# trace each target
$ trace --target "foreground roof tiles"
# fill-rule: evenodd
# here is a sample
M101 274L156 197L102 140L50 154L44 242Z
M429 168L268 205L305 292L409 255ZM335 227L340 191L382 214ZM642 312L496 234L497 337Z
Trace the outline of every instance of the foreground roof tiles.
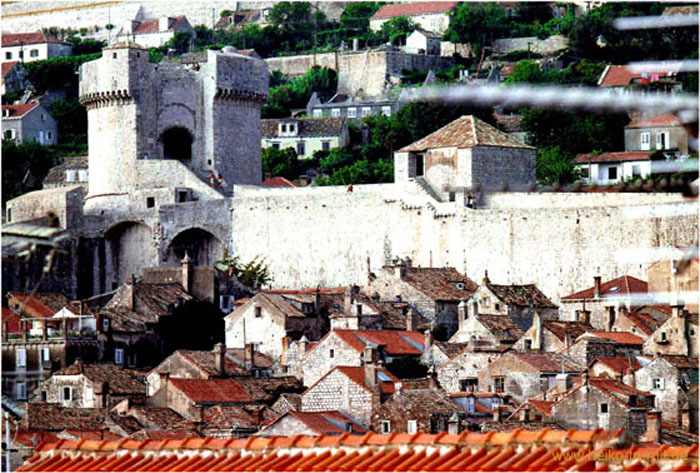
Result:
M598 471L624 470L628 471L659 470L692 471L698 467L698 445L683 447L656 446L648 447L615 448L613 444L621 439L623 430L613 431L554 431L543 429L539 431L526 431L449 434L377 434L310 437L306 436L235 439L191 438L179 440L123 440L116 442L89 440L51 442L42 444L37 451L18 471L417 471Z

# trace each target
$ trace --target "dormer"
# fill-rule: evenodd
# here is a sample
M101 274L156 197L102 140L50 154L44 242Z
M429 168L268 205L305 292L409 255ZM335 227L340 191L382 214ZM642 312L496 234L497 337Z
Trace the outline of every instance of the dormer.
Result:
M278 130L279 136L287 136L292 137L298 135L300 131L300 122L293 120L280 120L278 126Z

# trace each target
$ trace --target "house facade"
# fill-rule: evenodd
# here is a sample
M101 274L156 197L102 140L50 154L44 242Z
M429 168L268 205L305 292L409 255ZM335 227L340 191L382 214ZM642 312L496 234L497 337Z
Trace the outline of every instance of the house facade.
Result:
M403 49L405 53L413 54L440 55L441 37L440 35L427 31L418 29L412 32L406 39L406 43Z
M598 184L607 185L638 178L644 179L652 173L653 169L653 163L650 159L651 152L647 151L627 151L623 152L616 152L597 154L586 154L578 155L573 161L580 173L583 181L590 184L594 183Z
M0 84L0 94L12 93L12 92L24 90L29 84L26 68L18 61L10 61L8 62L2 62L2 80Z
M649 292L666 292L675 293L678 301L684 303L685 309L694 314L698 314L698 303L694 302L688 296L698 292L698 274L699 266L698 259L685 257L683 253L679 251L677 258L658 261L651 264L647 267L648 287Z
M659 115L633 121L625 127L624 135L625 139L625 151L639 151L660 150L664 151L675 152L681 155L688 155L688 133L678 118L674 115Z
M2 34L2 62L10 61L29 62L63 56L68 56L72 55L72 46L68 43L57 39L43 32L38 32L34 33Z
M283 149L291 147L295 150L299 159L310 159L316 151L329 151L334 148L344 148L349 142L349 136L346 122L344 118L316 118L294 118L261 120L262 136L262 149L268 148Z
M500 349L492 347L475 345L466 348L458 354L441 365L436 370L437 378L441 387L449 393L468 392L476 392L480 390L479 383L479 375L482 370L493 361L499 358L503 353Z
M57 125L55 119L49 114L47 110L37 103L28 103L30 104L2 105L2 140L11 140L20 143L26 143L34 141L42 145L52 145L57 143Z
M370 19L370 29L375 32L381 30L383 24L395 17L404 16L408 17L422 29L442 36L448 28L450 23L449 13L452 8L457 5L457 2L417 2L415 3L394 3L381 7Z
M597 358L606 357L631 357L641 354L644 341L644 339L630 333L624 332L587 332L577 338L572 345L559 352L580 365L587 366Z
M362 121L364 117L381 114L386 116L390 116L396 113L402 107L396 98L377 96L379 97L352 98L346 95L341 94L337 94L331 97L323 97L314 91L306 107L306 114L315 118L327 117L336 118L344 118L348 121L356 124Z
M79 157L65 157L62 163L51 168L43 182L43 187L47 189L80 185L87 195L88 177L88 163L86 155Z
M643 349L645 354L655 355L659 354L672 355L682 355L698 358L698 314L690 314L681 307L674 306L672 315L644 341Z
M681 425L681 412L684 405L689 402L692 395L689 392L693 386L698 386L698 359L682 355L658 355L646 365L635 372L635 382L637 388L650 392L655 396L655 408L661 411L663 420L675 425Z
M116 36L116 42L125 41L130 41L147 48L162 46L173 38L176 32L186 32L194 39L195 33L193 28L184 15L177 17L162 17L153 19L141 20L128 20Z

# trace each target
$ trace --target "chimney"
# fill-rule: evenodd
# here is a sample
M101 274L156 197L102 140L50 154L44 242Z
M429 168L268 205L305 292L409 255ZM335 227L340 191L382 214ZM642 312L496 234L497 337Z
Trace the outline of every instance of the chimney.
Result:
M614 306L610 306L606 308L608 312L605 320L605 324L604 331L609 332L611 332L615 321L615 308Z
M683 430L690 431L691 427L691 422L689 402L687 402L681 407L680 422L680 426Z
M567 392L569 389L569 375L565 373L561 373L556 376L556 383L557 391L560 393Z
M416 329L416 321L415 310L412 306L408 312L406 316L406 330L409 331L415 331Z
M352 314L353 302L354 301L352 287L348 286L344 292L344 305L343 307L345 316L348 316Z
M433 338L432 333L429 328L423 333L425 334L424 341L424 353L429 353L433 344Z
M520 409L519 416L519 420L522 422L528 422L532 419L531 418L530 406L526 404Z
M192 261L186 252L184 257L181 261L182 279L181 283L185 291L189 293L191 288L192 276Z
M225 345L221 343L216 343L213 349L213 353L216 371L219 376L225 376L225 356L226 350Z
M127 278L124 285L124 289L125 293L124 296L126 307L131 310L134 310L135 304L135 293L134 288L136 276L132 274L132 275Z
M661 427L661 412L657 410L650 410L646 412L646 431L644 435L644 441L651 443L660 443Z
M543 322L539 311L535 311L533 319L532 328L532 337L531 348L538 351L542 350L543 326Z
M167 372L163 372L159 373L159 378L160 382L159 389L164 389L164 403L162 407L168 407L168 388L170 373L168 370Z
M633 388L635 388L635 376L633 368L630 366L626 371L624 375L623 376L623 383ZM631 360L630 363L631 365Z
M459 434L460 428L460 421L459 417L455 411L450 417L448 420L448 433L451 434Z
M458 331L462 331L465 325L465 323L469 316L468 304L466 300L462 299L458 305Z
M672 317L677 318L685 317L684 316L685 314L683 309L684 305L680 304L676 304L671 307L672 309Z
M488 276L488 272L489 271L485 270L483 279L482 280L482 285L485 286L489 284L490 284L490 280Z
M493 409L493 422L499 423L502 422L505 406L500 405L496 405Z
M601 276L595 276L594 279L594 298L596 299L600 298L601 292Z
M395 384L394 382L394 387L395 391L394 396L397 396L401 394L403 385L402 384L401 382L396 382Z
M109 382L103 382L98 385L97 391L95 393L95 408L103 408L108 407Z
M249 371L254 368L254 344L250 343L246 343L244 349L244 365L245 369Z
M204 412L205 406L200 405L197 405L193 406L193 422L200 425L204 423Z
M301 338L299 341L299 347L300 355L302 355L306 353L308 349L309 342L308 338L304 335L303 334Z
M377 375L377 367L375 363L371 362L369 363L365 363L364 367L365 377L365 384L371 391L375 392L378 390Z

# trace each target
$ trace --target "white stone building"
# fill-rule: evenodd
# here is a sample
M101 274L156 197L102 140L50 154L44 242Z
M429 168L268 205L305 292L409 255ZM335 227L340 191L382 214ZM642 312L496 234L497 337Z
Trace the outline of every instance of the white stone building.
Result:
M262 138L262 148L270 147L278 149L294 148L299 159L310 159L316 151L328 151L334 148L345 148L349 142L349 135L346 120L342 117L336 117L320 118L316 117L300 119L293 118L261 120Z
M72 55L72 47L69 43L57 39L43 32L35 32L37 33L2 34L2 61L12 61L29 62L63 56L68 56Z
M587 183L593 183L605 185L613 184L636 178L644 178L648 176L652 173L653 162L650 159L651 151L626 151L624 152L619 152L596 154L585 154L577 156L573 161L581 173L582 180Z
M406 39L406 44L403 50L407 53L412 54L441 55L441 38L438 34L424 30L418 29L411 33Z
M30 104L2 105L2 140L13 140L19 143L26 143L35 141L42 145L52 145L57 143L57 125L55 119L51 116L47 110L37 103L28 103Z
M164 16L159 18L143 20L130 20L125 23L123 27L116 36L116 41L130 41L147 48L162 46L173 38L176 32L182 31L188 33L193 39L195 35L194 30L185 16L169 17Z
M449 28L449 13L452 8L456 6L458 2L442 1L438 2L393 3L381 7L370 19L370 29L373 31L379 31L384 23L396 17L403 16L407 16L424 30L442 35Z

